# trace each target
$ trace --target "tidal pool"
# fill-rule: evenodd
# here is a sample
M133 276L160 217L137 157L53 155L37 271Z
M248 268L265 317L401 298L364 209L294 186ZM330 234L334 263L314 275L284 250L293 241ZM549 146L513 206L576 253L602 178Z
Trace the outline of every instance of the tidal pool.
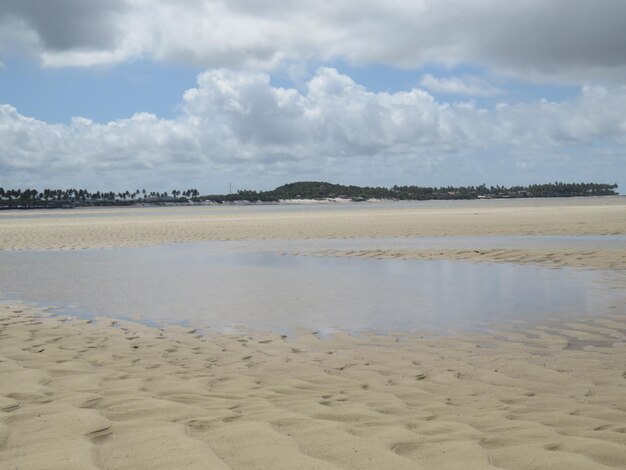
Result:
M0 291L4 298L57 306L59 312L88 316L109 316L135 319L151 323L179 323L225 331L239 327L288 333L298 328L309 328L324 333L335 331L386 333L392 331L431 331L442 332L479 330L498 324L521 320L564 319L576 316L591 317L615 312L615 308L624 308L623 273L562 268L556 269L527 265L464 262L460 261L381 260L280 255L275 249L280 245L221 242L206 242L180 245L75 251L30 251L0 252Z

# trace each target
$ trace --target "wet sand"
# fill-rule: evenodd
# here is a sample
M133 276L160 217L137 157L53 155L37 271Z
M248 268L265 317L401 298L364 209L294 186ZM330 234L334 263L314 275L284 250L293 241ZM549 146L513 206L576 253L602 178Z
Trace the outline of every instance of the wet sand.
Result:
M308 331L291 340L272 333L250 332L228 335L170 327L163 330L110 318L93 321L55 317L27 305L0 305L0 467L25 469L154 468L262 469L299 468L407 469L494 468L527 469L583 469L626 468L626 305L615 305L615 315L566 323L519 324L504 326L492 334L463 334L435 337L403 334L355 337L339 334L325 340ZM0 249L56 249L131 246L213 239L256 239L446 235L563 234L626 234L626 204L619 198L607 199L515 202L514 206L488 201L473 202L461 208L362 209L226 214L199 211L173 212L156 217L146 208L129 217L127 213L76 217L77 210L57 212L54 217L16 217L13 213L0 215ZM607 253L600 249L587 252L517 250L515 261L543 262L604 268L623 268L623 252ZM342 255L411 257L430 256L427 252L381 252L365 250ZM501 259L499 250L470 254L452 250L435 256Z
M298 253L319 256L342 257L355 257L377 259L399 259L434 260L438 259L459 260L477 262L493 262L535 264L556 268L563 267L568 267L598 269L626 270L626 250L602 249L589 250L532 248L519 249L513 248L499 248L487 249L483 248L471 249L392 249L382 248L380 249L348 250L320 250Z

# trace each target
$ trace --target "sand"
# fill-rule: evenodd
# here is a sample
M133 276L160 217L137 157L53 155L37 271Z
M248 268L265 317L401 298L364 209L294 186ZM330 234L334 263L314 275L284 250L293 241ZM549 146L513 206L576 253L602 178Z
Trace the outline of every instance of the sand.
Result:
M504 249L498 248L487 249L483 248L469 249L382 249L350 250L343 250L331 249L297 253L301 255L326 256L333 257L355 257L377 259L403 259L432 260L436 259L459 260L478 262L493 262L533 264L556 268L563 267L570 267L596 269L626 270L626 250L601 249L585 250L550 248L526 248L522 249L508 248Z
M488 468L533 469L583 469L626 468L626 316L543 326L517 325L492 334L445 337L418 337L403 335L356 337L341 335L322 340L310 331L290 340L270 333L206 334L175 328L162 330L122 321L55 318L23 305L0 305L0 467L9 469L174 468L292 469L297 468L407 469Z
M527 199L466 201L417 203L398 207L388 204L342 204L338 207L295 208L275 207L222 207L216 206L165 208L143 207L32 211L0 211L0 250L47 249L62 250L154 245L212 240L275 240L413 237L544 235L626 235L626 197L595 197L584 198ZM325 255L341 256L392 257L411 259L454 259L541 263L554 266L563 266L623 269L626 265L626 250L610 250L602 248L590 250L495 248L491 250L480 249L434 250L388 250L382 246L376 250L352 251L326 250Z
M253 207L242 208L206 206L201 207L104 209L94 210L0 211L0 250L29 249L69 249L135 246L210 240L246 240L332 238L364 238L430 236L522 235L597 235L626 234L626 197L595 197L591 198L494 200L419 203L398 207L387 204L357 204L315 208Z
M256 331L228 334L171 327L160 329L116 319L61 318L24 304L0 304L0 469L167 469L174 468L291 469L295 468L404 469L581 469L626 468L626 305L615 305L614 315L566 322L503 325L491 333L439 337L420 333L354 337L339 333L326 340L304 330L295 339ZM87 211L8 212L0 214L0 249L69 249L132 246L205 240L233 240L452 235L574 234L597 235L626 234L626 203L622 197L540 201L473 201L456 208L438 204L398 209L372 205L329 210L236 210L221 208L138 209ZM543 263L605 269L624 269L624 249L488 249L472 250L327 250L312 254L342 256L462 259Z

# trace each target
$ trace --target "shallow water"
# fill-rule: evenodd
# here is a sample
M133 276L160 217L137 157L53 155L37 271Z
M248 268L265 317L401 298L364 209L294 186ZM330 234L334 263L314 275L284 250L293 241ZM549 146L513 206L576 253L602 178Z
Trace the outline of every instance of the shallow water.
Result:
M206 242L190 244L149 247L75 251L42 251L0 252L0 292L7 298L58 306L60 311L90 316L101 315L132 318L152 323L181 323L224 331L236 327L269 330L288 333L297 328L309 328L325 333L339 330L353 332L371 330L376 332L433 330L440 332L476 330L511 321L609 314L624 306L623 275L619 273L570 269L551 269L537 266L434 260L377 260L288 256L276 252L278 242L259 243ZM300 247L315 247L323 242L300 243Z

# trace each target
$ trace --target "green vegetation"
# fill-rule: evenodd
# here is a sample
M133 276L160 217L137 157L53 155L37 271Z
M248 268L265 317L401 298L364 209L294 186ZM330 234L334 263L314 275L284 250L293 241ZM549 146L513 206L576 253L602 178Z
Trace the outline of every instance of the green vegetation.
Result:
M590 183L552 183L536 185L507 187L499 186L438 187L400 186L386 187L365 187L340 185L323 182L297 182L284 185L269 191L259 191L245 190L226 195L214 195L200 196L198 189L174 190L170 193L148 192L138 189L133 192L90 192L84 189L45 189L41 191L34 189L5 189L0 186L0 209L21 208L41 208L153 204L184 204L206 202L221 203L246 202L276 202L287 199L317 199L338 198L359 201L372 199L409 200L438 200L494 198L549 197L568 197L617 195L617 185Z
M490 198L551 197L595 196L617 195L617 185L589 183L553 183L537 185L506 187L501 186L489 187L485 185L464 187L440 187L394 186L390 188L349 186L322 182L297 182L284 185L270 191L239 191L235 194L202 196L201 200L222 202L251 201L271 202L288 199L315 199L338 198L351 199L357 201L371 199L418 200L440 200Z
M189 189L184 191L173 190L170 195L166 192L148 192L144 189L140 190L120 192L90 192L85 189L45 189L41 191L34 189L5 189L0 186L0 209L15 208L45 208L93 206L130 205L141 203L152 204L162 204L167 202L180 203L188 203L190 199L196 199L200 192L196 189Z

